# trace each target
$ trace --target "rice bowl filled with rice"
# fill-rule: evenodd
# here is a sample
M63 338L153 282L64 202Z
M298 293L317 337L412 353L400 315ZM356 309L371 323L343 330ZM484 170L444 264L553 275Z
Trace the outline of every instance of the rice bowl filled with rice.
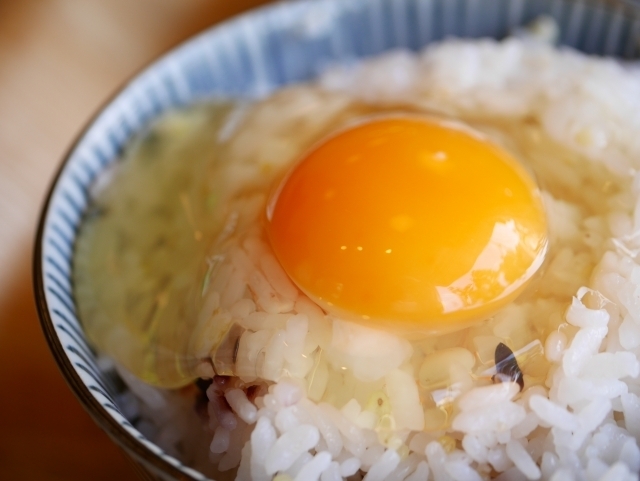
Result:
M640 295L639 232L640 73L616 61L591 57L530 39L447 41L419 53L395 52L354 65L329 67L315 82L288 87L255 102L221 99L164 115L129 145L121 160L93 186L93 200L81 228L74 261L74 286L80 316L91 341L113 362L133 393L142 416L136 427L170 453L214 479L265 480L557 480L637 480L640 467ZM429 186L421 180L423 166L434 180ZM420 160L403 171L403 158Z

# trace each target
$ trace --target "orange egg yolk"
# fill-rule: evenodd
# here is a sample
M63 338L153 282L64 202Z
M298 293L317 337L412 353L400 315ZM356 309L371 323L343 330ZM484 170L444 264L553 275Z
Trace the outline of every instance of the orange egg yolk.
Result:
M364 320L370 325L386 325L400 330L441 331L484 319L517 296L542 263L547 245L545 213L537 186L526 170L505 151L468 127L452 122L420 117L398 116L371 119L335 134L317 145L291 170L275 191L267 207L267 232L276 255L284 269L299 288L330 313L344 318Z

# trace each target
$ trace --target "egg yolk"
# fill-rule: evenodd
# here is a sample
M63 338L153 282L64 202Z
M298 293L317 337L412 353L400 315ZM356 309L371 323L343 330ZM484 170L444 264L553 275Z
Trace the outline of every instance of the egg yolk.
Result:
M436 331L465 325L484 318L515 298L542 263L547 244L545 215L538 188L528 172L505 151L469 128L457 123L421 117L399 116L370 119L338 133L318 144L297 163L277 188L267 207L267 232L274 251L284 269L299 288L330 313L346 318L365 320L369 325L383 324L403 330Z

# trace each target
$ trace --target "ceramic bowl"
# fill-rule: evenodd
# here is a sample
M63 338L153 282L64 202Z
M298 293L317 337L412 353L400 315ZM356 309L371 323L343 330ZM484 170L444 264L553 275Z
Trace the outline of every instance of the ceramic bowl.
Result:
M136 413L126 412L119 401L126 392L111 371L102 367L84 334L81 319L77 318L71 276L72 260L76 234L89 200L88 188L111 163L116 161L131 136L165 111L213 96L254 97L263 95L285 84L311 79L329 63L350 62L391 49L403 48L417 50L429 43L451 36L470 37L503 37L510 31L542 14L553 16L561 27L561 43L594 54L631 58L640 56L640 13L627 4L555 0L303 0L269 5L215 26L168 53L143 71L123 88L89 123L64 160L49 193L41 215L34 260L34 279L37 304L44 332L54 356L68 383L93 418L134 461L146 479L174 480L178 479L201 480L207 477L182 464L143 436L132 423Z

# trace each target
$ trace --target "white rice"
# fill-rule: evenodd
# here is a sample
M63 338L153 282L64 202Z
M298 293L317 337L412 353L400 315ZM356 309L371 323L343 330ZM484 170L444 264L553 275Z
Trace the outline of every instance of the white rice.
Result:
M261 158L263 165L279 165L295 157L297 151L283 140L288 120L274 121L307 102L326 102L326 117L314 119L316 133L332 122L352 98L388 105L413 105L466 118L535 119L544 132L575 156L540 161L552 182L562 178L563 188L574 193L589 187L588 179L604 168L625 188L605 194L594 190L590 216L582 205L545 194L553 246L538 299L506 308L485 325L472 330L475 354L460 345L461 333L417 345L388 333L328 317L291 284L259 232L252 230L237 241L211 283L212 296L195 337L198 352L207 354L215 344L209 325L233 320L245 329L237 350L237 375L243 383L268 383L268 391L250 400L240 384L224 392L225 408L215 384L207 391L211 458L217 465L216 477L228 471L239 480L296 480L434 481L516 480L637 480L640 467L640 263L640 135L640 75L613 60L592 58L570 51L510 38L504 42L450 40L419 53L394 52L353 67L331 69L318 80L323 94L303 89L292 92L285 103L266 105L253 119L265 139L237 136L232 148L240 158ZM516 383L477 382L469 373L485 366L500 338L522 346L553 325L543 342L548 372L526 376L523 393ZM441 409L423 403L424 385L437 384L440 372L457 382L431 395L450 400L446 419ZM140 388L135 392L152 407L164 404L157 392ZM257 218L259 201L235 206L247 218ZM156 439L178 427L163 422ZM236 177L251 177L239 167ZM167 443L182 439L178 432ZM551 294L570 299L563 303Z

